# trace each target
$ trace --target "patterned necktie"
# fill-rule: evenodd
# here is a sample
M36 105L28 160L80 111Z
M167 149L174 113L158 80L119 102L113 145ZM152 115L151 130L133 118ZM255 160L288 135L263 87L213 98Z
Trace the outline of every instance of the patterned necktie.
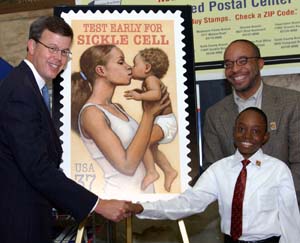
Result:
M47 107L50 112L50 98L47 85L45 84L42 89L42 94Z
M231 231L230 233L233 240L238 240L238 239L242 234L242 220L243 204L245 188L246 184L247 174L246 166L251 162L248 160L244 160L242 161L243 167L237 179L235 186L233 198L232 203L231 227Z

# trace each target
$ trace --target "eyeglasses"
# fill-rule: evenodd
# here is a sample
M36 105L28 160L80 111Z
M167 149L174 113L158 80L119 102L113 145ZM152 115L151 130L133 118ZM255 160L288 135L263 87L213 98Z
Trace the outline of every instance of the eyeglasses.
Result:
M58 54L56 53L61 52L61 55L64 57L70 57L72 54L70 50L66 49L62 49L62 50L57 47L53 46L49 46L36 39L34 39L36 42L42 45L48 49L51 54Z
M235 63L239 66L243 66L247 64L249 59L254 59L259 58L261 57L241 57L233 61L225 60L224 63L224 67L225 69L229 69L233 68L233 67Z

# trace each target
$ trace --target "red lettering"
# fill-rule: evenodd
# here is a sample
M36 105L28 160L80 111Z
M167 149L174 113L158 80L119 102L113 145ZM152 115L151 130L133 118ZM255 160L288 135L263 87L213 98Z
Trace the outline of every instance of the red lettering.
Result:
M135 35L133 38L133 40L134 44L139 45L169 45L169 40L165 38L167 37L164 35Z
M78 35L77 40L77 44L80 45L88 45L107 44L124 45L128 45L128 35Z

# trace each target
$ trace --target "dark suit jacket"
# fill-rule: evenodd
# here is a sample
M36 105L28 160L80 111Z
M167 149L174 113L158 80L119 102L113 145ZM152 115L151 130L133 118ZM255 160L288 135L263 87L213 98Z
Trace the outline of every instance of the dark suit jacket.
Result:
M72 215L79 221L88 215L97 200L97 196L93 194L66 177L58 168L61 161L62 149L50 116L32 72L24 61L18 66L0 83L0 185L1 189L0 206L0 233L1 243L44 243L51 242L51 212L53 206Z
M272 86L264 84L262 94L262 110L267 114L270 135L270 139L263 147L264 153L277 158L288 164L292 172L298 199L298 203L300 203L300 92ZM235 150L233 139L233 129L235 120L238 114L238 108L234 101L232 94L223 99L219 102L211 107L206 111L203 132L203 152L204 156L203 161L205 169L212 163L222 158L233 154Z

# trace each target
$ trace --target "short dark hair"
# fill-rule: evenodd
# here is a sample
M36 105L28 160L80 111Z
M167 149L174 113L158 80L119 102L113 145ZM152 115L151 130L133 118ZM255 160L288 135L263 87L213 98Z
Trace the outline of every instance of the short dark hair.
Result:
M255 53L254 54L255 56L260 58L261 56L260 50L256 44L249 40L245 39L238 39L233 41L228 45L228 47L226 49L231 45L237 42L244 42L251 46Z
M265 127L265 132L269 131L268 130L268 120L266 114L260 109L256 107L249 107L245 109L239 113L235 121L235 124L241 115L243 113L250 110L251 111L253 111L257 113L262 117L264 121L266 126Z
M56 16L42 16L35 20L30 26L29 35L29 39L39 40L40 39L43 32L43 31L48 30L54 33L64 36L69 37L73 40L73 31L71 27L61 18Z

